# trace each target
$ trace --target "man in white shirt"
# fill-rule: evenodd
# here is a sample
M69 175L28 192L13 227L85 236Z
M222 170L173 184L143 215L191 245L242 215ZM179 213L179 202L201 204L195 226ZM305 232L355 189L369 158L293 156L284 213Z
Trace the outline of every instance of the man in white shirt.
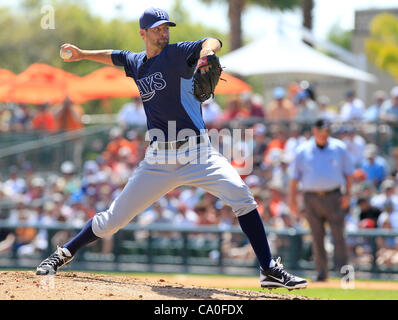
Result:
M346 92L346 101L343 105L340 112L340 117L343 122L358 120L361 120L365 109L365 106L362 100L356 97L355 92L351 90L350 90Z
M202 103L202 113L203 119L206 125L210 125L215 123L216 122L217 122L221 114L221 109L214 99L210 98Z
M145 127L146 125L146 117L144 109L142 103L141 98L137 97L133 98L131 102L124 105L119 112L117 116L117 120L121 123L128 126L140 126Z

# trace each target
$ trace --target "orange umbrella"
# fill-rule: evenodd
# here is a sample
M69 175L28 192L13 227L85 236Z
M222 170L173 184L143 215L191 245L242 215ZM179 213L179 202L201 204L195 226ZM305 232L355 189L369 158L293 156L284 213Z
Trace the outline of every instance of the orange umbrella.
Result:
M9 85L8 95L7 97L9 101L20 103L41 104L47 102L51 104L60 103L64 101L67 96L73 101L78 103L82 101L78 94L73 92L70 90L71 84L77 81L80 77L57 68L41 63L34 63L21 73L17 75Z
M77 93L88 100L93 99L101 99L121 97L137 97L140 95L137 87L133 79L126 76L124 71L113 67L104 67L95 71L84 77L73 85L72 86L73 90L72 91Z
M0 85L2 85L9 82L10 81L15 78L16 75L12 72L6 69L0 69Z
M252 87L243 81L224 72L221 74L221 78L227 80L225 81L224 81L220 79L217 85L215 90L215 94L240 94L245 92L252 91Z

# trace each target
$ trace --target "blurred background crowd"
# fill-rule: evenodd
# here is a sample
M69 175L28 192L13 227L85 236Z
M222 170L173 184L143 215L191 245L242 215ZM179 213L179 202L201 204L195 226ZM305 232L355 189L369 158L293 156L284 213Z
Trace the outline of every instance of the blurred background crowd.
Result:
M236 143L233 148L242 148L252 155L253 172L241 175L252 191L259 206L258 210L266 227L278 230L289 228L308 229L303 205L298 216L290 214L288 205L290 170L289 165L294 157L297 146L311 138L311 125L318 117L327 118L332 122L332 135L344 141L355 165L353 180L351 204L346 216L346 230L375 229L398 230L398 145L395 132L398 127L398 87L374 93L374 103L368 106L356 96L352 89L344 93L340 104L333 106L327 96L317 96L316 91L308 81L274 88L272 101L265 101L258 95L249 94L230 96L223 104L211 99L202 104L203 116L208 129L230 127L235 122L242 128L252 129L252 139L236 142L224 139L223 144ZM146 125L144 111L139 98L134 98L122 107L116 117L117 124L109 132L107 143L95 155L83 160L81 168L72 160L63 161L57 171L37 171L35 163L26 161L12 165L0 178L0 200L12 201L15 205L1 212L0 218L11 223L27 222L42 223L49 226L61 221L79 228L96 213L107 209L112 201L121 191L137 165L143 158L147 144L144 138ZM179 227L214 226L225 228L238 225L237 220L230 208L210 194L195 188L181 187L164 196L131 222L139 225L168 224ZM26 105L9 104L0 106L0 128L2 132L16 132L74 130L84 127L78 105L66 101L58 106L39 105L36 109ZM19 227L13 232L2 230L0 236L0 252L15 251L19 255L30 255L47 249L48 231L30 227ZM222 254L238 259L254 259L253 252L244 236L228 234L224 240ZM381 265L398 265L398 239L394 237L377 238L378 250L377 263ZM371 245L366 238L348 237L350 260L357 264L369 263L371 259ZM60 231L51 238L52 247L64 242L71 236L71 231ZM102 240L99 250L103 253L112 253L113 242L112 238ZM288 244L270 233L270 242L276 252ZM214 235L197 235L193 238L211 241ZM380 124L388 125L384 131L369 129ZM177 236L166 232L158 236L172 238ZM239 172L241 164L232 159L232 163ZM136 233L137 239L144 238L145 234ZM311 238L305 238L309 249Z

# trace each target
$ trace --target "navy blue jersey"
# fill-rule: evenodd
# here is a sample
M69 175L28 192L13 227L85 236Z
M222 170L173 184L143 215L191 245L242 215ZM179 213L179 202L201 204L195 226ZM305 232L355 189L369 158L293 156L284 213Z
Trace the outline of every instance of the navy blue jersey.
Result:
M206 39L201 40L192 42L182 42L167 45L158 56L147 59L145 51L137 53L126 51L114 50L111 55L113 63L118 66L123 66L127 76L132 77L135 81L140 92L147 118L147 124L148 130L155 129L160 129L163 133L166 141L176 140L180 131L184 129L192 129L197 135L206 128L202 116L201 105L194 97L192 93L192 80L197 60L198 60L203 43ZM168 136L168 125L169 121L175 121L176 132L177 136Z

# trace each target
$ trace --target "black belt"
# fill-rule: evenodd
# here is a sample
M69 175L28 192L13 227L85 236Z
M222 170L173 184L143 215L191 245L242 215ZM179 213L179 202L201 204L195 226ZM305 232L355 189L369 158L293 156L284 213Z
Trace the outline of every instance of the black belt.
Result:
M319 191L306 191L303 193L314 195L323 196L328 194L337 193L335 192L340 192L340 187L334 189L333 190Z
M207 137L208 136L196 136L196 141L194 137L190 137L184 140L166 142L158 141L151 141L150 144L151 146L154 142L156 147L156 144L158 149L169 150L176 150L180 148L182 146L188 143L193 140L196 144L197 145L209 141Z

